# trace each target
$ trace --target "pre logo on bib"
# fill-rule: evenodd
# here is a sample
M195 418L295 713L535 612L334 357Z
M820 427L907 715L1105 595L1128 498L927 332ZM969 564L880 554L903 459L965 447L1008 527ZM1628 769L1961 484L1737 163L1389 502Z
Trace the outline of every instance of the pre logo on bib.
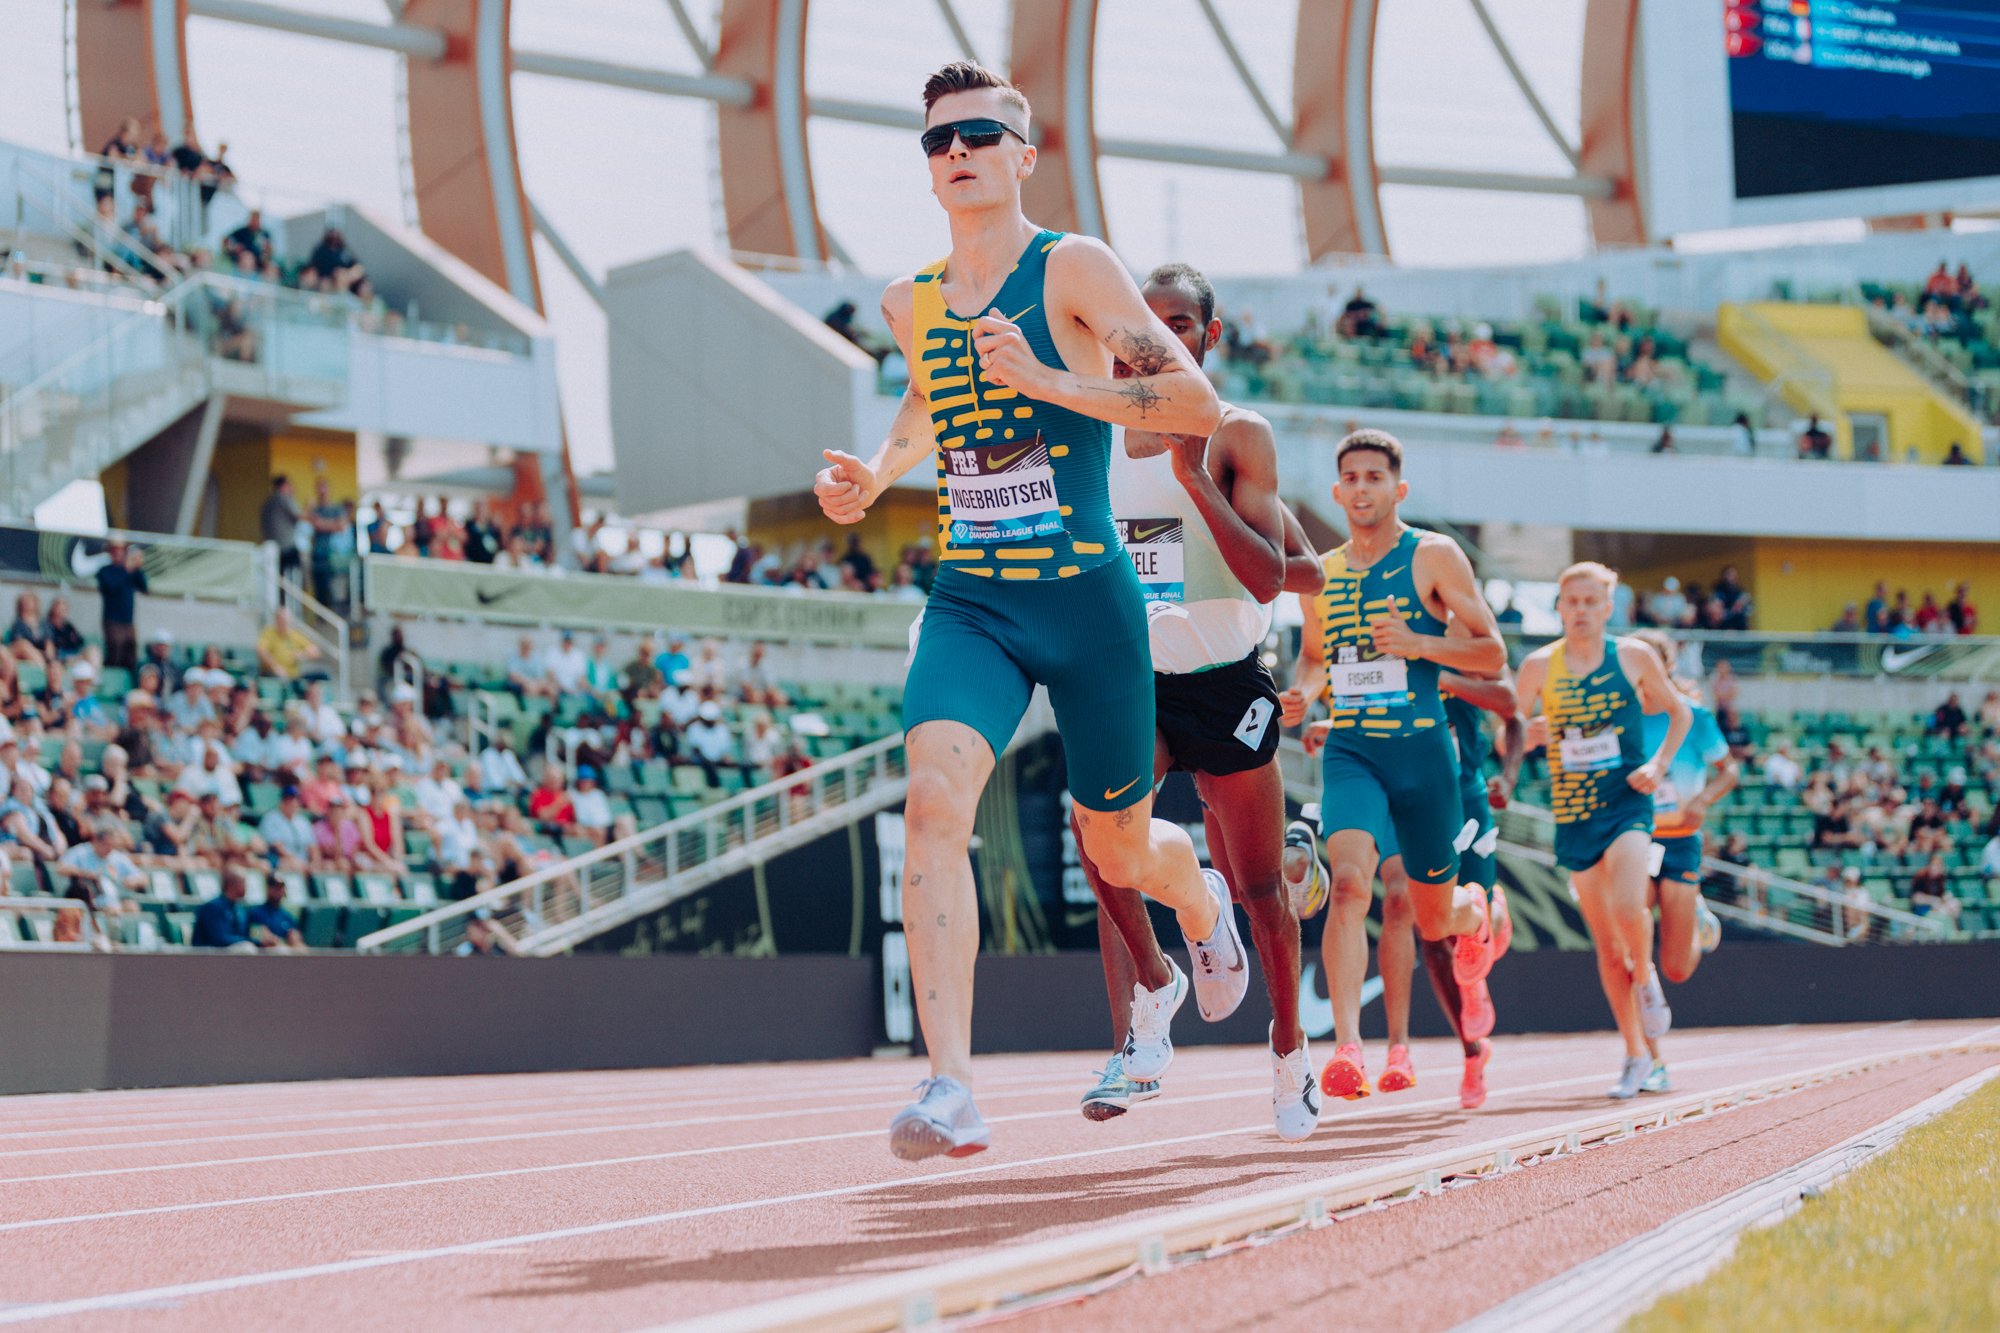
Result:
M1118 519L1120 538L1132 561L1147 602L1185 602L1185 545L1183 523L1179 518Z
M951 518L950 535L954 543L974 545L1014 543L1056 535L1064 531L1051 460L1046 441L1038 434L1030 440L944 449L944 476Z

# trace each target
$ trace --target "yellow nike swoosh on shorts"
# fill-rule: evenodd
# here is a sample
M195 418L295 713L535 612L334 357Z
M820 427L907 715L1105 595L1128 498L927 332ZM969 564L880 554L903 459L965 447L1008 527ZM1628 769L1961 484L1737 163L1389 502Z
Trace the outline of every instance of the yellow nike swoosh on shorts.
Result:
M1113 800L1132 788L1141 779L1137 777L1115 790L1106 789L1103 799L1107 801Z

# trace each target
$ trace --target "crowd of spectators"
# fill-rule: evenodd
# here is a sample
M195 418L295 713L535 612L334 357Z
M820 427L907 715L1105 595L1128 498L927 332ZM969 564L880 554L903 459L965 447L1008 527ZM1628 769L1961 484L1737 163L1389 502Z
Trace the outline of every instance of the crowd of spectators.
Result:
M1828 628L1833 632L1887 635L1902 639L1970 636L1979 633L1979 613L1968 582L1961 580L1941 606L1934 592L1926 589L1914 607L1907 589L1897 589L1892 597L1886 582L1878 582L1865 605L1849 602L1838 619Z
M463 747L446 675L427 675L421 692L396 670L408 649L398 631L381 657L382 677L346 710L330 698L317 647L278 609L256 641L256 666L234 671L218 646L178 654L171 631L156 628L106 691L106 652L71 620L66 597L20 593L0 651L0 880L81 903L58 919L62 938L78 939L86 909L106 942L128 933L154 870L218 875L221 891L195 914L194 943L211 947L274 948L298 945L297 922L280 873L431 877L443 897L465 897L526 874L550 860L637 831L632 809L616 810L606 787L634 790L655 761L699 771L709 786L743 785L798 773L814 762L801 737L813 723L787 716L791 701L772 675L763 643L737 653L716 642L644 639L629 658L613 661L609 641L565 634L541 647L526 637L508 666L508 690L554 701L521 754L507 725L497 727L475 748ZM107 559L99 578L135 577L144 589L137 549ZM262 877L266 901L246 904L247 885Z

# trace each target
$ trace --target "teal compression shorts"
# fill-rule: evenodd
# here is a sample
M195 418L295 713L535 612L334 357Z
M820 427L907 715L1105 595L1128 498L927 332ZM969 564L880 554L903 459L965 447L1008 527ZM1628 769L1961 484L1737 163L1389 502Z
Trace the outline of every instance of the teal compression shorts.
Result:
M1367 831L1375 840L1382 859L1400 853L1410 882L1435 886L1453 882L1460 872L1455 842L1464 823L1455 758L1448 728L1440 727L1406 737L1344 740L1331 738L1322 761L1321 828L1326 835L1345 830ZM1394 848L1383 849L1385 831L1393 833Z
M1483 779L1476 775L1463 781L1459 791L1463 822L1455 840L1460 846L1460 877L1462 881L1492 887L1497 870L1497 829Z
M1602 860L1616 840L1628 831L1639 830L1651 836L1653 828L1653 797L1635 791L1631 795L1572 823L1558 823L1555 830L1554 850L1558 865L1573 872L1589 870Z
M1698 831L1690 835L1655 839L1664 850L1661 868L1655 879L1663 883L1698 885L1700 881L1703 850L1703 837Z
M1074 803L1094 811L1120 811L1152 795L1155 739L1155 691L1143 594L1131 561L1118 558L1066 579L987 580L948 570L937 579L921 619L902 704L905 733L929 721L955 721L979 731L996 757L1004 752L1028 706L1035 684L1046 686L1064 748Z

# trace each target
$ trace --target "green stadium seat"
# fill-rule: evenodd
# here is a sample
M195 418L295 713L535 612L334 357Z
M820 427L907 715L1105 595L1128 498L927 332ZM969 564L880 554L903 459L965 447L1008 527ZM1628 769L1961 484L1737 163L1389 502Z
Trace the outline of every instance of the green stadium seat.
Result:
M351 887L346 877L337 874L316 873L311 876L312 895L324 903L343 905L352 900Z
M352 948L359 939L386 927L391 914L387 908L370 906L351 906L346 908L341 921L337 947Z
M307 947L317 949L330 949L335 947L339 937L341 918L344 908L324 903L309 903L302 908L301 933Z

